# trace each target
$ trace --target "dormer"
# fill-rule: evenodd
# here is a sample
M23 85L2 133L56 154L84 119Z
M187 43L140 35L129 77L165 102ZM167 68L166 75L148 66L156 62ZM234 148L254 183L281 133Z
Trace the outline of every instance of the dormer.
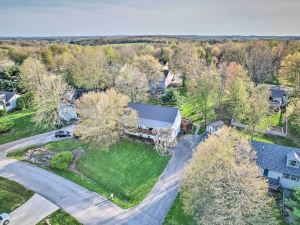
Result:
M294 151L293 151L287 154L287 166L295 168L299 168L300 166L300 158L298 154Z

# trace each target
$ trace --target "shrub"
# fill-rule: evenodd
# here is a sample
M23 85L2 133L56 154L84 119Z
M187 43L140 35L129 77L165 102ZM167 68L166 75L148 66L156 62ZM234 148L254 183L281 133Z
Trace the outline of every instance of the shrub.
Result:
M72 153L70 152L65 151L57 154L52 158L51 162L51 166L54 168L63 170L68 168L72 161L73 157Z
M4 110L0 110L0 117L5 116L7 114L6 110L2 109Z
M33 105L33 94L31 93L27 93L23 95L17 99L17 105L16 109L18 110L22 110L31 108Z
M9 132L12 128L14 125L14 123L10 122L8 123L0 123L0 134L3 133Z

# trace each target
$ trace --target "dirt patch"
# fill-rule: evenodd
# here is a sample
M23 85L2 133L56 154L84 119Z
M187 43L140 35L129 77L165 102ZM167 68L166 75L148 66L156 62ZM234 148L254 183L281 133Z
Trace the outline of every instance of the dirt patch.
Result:
M51 161L53 157L56 153L47 150L43 147L38 147L40 148L37 148L27 151L25 155L25 159L34 163L36 163L40 164L44 166L51 166Z

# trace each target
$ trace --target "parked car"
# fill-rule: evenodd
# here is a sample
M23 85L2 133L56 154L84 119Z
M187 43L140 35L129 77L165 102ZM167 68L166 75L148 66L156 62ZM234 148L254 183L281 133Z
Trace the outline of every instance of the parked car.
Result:
M55 132L55 137L68 137L72 136L71 132L67 131L63 131L62 130Z
M0 225L5 225L9 224L10 219L9 214L5 213L1 213L3 214L0 214Z

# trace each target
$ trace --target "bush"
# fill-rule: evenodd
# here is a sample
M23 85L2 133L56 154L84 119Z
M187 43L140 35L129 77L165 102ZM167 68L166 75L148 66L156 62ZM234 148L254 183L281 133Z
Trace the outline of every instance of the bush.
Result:
M14 123L10 122L8 123L0 123L0 135L2 133L6 133L10 131L14 125Z
M22 110L31 108L33 105L33 94L31 93L27 93L23 95L17 99L17 105L16 109L18 110Z
M4 110L0 110L0 117L5 116L7 114L6 110L2 109Z
M72 153L70 152L65 151L57 154L52 158L51 162L51 166L54 168L63 170L67 169L70 165L72 161L73 157Z

